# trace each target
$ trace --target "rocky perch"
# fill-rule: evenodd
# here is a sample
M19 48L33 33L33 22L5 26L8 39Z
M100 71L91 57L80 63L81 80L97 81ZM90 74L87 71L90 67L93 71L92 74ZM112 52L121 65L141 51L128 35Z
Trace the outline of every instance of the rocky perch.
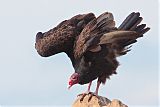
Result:
M83 100L84 101L80 101L80 100L82 96L83 95L78 96L78 97L74 103L73 103L72 107L129 107L121 102L122 101L116 100L110 101L110 100L104 97L100 96L96 97L97 96L93 96L90 100L91 101L88 101L90 97L90 94L89 94L85 96Z

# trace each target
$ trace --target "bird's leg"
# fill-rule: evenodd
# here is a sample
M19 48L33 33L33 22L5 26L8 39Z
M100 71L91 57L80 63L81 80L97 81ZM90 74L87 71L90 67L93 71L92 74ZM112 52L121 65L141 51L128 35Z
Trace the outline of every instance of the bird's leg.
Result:
M92 82L93 81L91 81L88 86L87 92L83 93L77 96L82 96L80 100L81 101L83 101L84 97L88 94L91 93L90 90Z
M92 82L93 81L91 81L88 86L87 92L89 93L90 91L91 86Z
M98 96L98 93L99 87L101 83L100 81L97 81L97 85L95 93L96 96Z
M98 97L98 93L99 87L101 83L98 79L97 84L96 90L93 94L92 92L88 100L89 102L91 100L92 96L94 96Z

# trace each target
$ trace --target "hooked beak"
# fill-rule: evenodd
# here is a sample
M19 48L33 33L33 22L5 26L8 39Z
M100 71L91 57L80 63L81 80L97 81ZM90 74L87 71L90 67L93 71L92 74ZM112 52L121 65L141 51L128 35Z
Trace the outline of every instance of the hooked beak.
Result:
M71 79L69 82L68 90L74 85L78 83L78 80L76 79Z
M72 74L69 80L69 85L68 89L72 88L71 87L79 82L79 74L77 73L73 73L75 74Z
M68 88L69 91L70 89L72 86L73 85L69 85Z
M68 91L73 85L71 81L70 80L69 82Z

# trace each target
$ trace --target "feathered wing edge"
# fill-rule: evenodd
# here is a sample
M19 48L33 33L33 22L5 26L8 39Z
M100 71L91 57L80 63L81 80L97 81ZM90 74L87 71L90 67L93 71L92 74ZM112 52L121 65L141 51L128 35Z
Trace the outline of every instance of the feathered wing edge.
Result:
M115 27L115 23L112 13L106 12L102 14L98 17L94 19L85 26L85 27L81 33L76 43L74 52L74 56L77 58L81 57L85 52L89 50L94 51L96 51L100 49L100 47L98 45L101 36L110 29Z
M150 30L150 28L145 26L147 25L145 24L140 24L143 18L141 16L140 18L140 13L136 12L138 13L132 12L122 23L118 28L118 29L112 32L107 33L103 35L100 39L100 43L98 44L112 44L113 49L115 49L116 55L119 56L126 54L126 53L131 50L129 48L132 46L128 47L126 47L136 42L138 41L135 39L142 37L146 32Z
M81 31L91 20L95 18L95 15L92 13L89 13L85 14L81 14L74 16L71 18L67 20L63 21L55 27L52 29L44 33L40 32L38 32L36 36L36 40L35 47L39 55L41 55L43 57L48 57L56 54L62 52L66 52L67 54L70 58L73 57L73 47L76 36L78 36Z

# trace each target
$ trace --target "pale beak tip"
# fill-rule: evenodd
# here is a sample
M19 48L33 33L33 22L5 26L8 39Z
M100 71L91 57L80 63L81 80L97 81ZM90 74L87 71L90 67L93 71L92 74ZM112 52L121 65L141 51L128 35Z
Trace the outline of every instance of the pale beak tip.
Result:
M68 88L69 91L72 86L70 85L69 85Z

